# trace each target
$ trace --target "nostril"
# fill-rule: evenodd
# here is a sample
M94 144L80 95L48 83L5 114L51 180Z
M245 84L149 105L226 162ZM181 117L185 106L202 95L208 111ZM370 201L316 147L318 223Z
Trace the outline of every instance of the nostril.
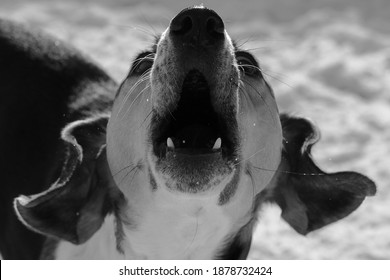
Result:
M206 22L206 29L209 34L217 33L222 34L224 33L224 25L221 19L213 16L212 16L208 18Z
M169 34L174 42L178 44L178 46L200 46L207 47L219 45L220 43L224 41L225 31L224 24L221 18L214 11L204 8L189 8L191 9L186 9L181 12L171 21Z
M191 31L193 27L193 21L191 17L187 15L184 15L184 16L177 18L175 18L172 22L170 27L171 31L179 35L179 34L184 35L187 33L191 32Z

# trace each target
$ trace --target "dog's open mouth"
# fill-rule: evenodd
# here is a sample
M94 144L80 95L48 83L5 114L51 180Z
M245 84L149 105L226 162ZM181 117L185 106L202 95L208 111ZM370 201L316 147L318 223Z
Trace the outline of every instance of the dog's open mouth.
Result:
M216 113L215 106L221 106L217 100L212 100L212 90L205 76L198 70L193 69L188 72L183 81L178 101L175 107L163 116L154 115L151 124L151 139L153 146L153 153L157 157L156 170L164 176L167 188L193 193L207 190L221 183L230 176L235 169L234 160L236 160L238 132L235 113L227 114Z
M184 155L201 156L211 155L218 153L225 159L229 159L233 156L235 149L234 137L232 137L232 132L229 128L229 116L222 116L216 113L212 104L209 85L205 77L200 71L193 69L186 75L181 89L180 98L176 108L167 115L162 118L152 121L151 133L154 153L158 158L164 158L168 153L172 153Z

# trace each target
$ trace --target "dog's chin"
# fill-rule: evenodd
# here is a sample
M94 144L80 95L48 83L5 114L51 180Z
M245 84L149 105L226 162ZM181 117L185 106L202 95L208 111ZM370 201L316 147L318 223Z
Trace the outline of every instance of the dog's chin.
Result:
M214 191L218 192L220 187L229 183L233 176L236 170L235 165L225 159L220 151L213 152L209 151L202 151L186 149L181 149L175 150L168 147L164 157L160 158L152 155L150 163L154 172L151 174L159 187L162 185L171 191L175 191L194 194Z

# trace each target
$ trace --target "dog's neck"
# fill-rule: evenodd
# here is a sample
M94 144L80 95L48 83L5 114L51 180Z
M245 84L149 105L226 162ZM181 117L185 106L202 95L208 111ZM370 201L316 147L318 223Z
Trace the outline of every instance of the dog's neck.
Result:
M145 191L138 194L133 202L129 202L131 208L127 209L129 221L118 221L114 215L107 216L102 226L94 236L84 244L76 246L66 242L61 242L57 248L56 258L64 259L107 259L111 258L116 259L210 259L217 258L226 244L250 218L250 214L244 206L248 205L247 201L252 200L252 189L247 185L240 185L246 182L243 178L239 187L249 189L244 192L238 192L226 206L218 205L218 195L198 198L190 198L185 195L180 199L174 194L163 188L159 188L152 192ZM118 234L118 223L122 223L123 234Z
M153 203L149 203L147 207L143 208L142 213L135 223L135 229L125 228L124 251L130 246L135 253L137 259L212 259L218 254L218 250L222 246L224 241L234 229L231 219L217 203L217 197L210 197L206 199L190 199L186 198L178 200L176 196L169 193L168 191L159 189L152 195Z

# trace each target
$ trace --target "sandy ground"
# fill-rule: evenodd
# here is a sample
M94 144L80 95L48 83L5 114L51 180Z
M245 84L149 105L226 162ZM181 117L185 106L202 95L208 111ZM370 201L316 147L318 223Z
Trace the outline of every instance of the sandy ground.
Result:
M250 254L251 259L390 259L390 17L390 1L382 0L365 1L361 0L316 0L230 1L201 1L207 6L216 10L226 22L228 31L234 39L257 56L268 79L275 91L280 110L311 118L321 129L322 139L313 152L318 164L327 171L354 170L369 175L378 185L377 197L367 199L361 208L342 221L304 237L300 236L280 219L280 210L275 206L266 207L261 214L261 220L254 235L254 241ZM163 30L176 13L187 6L201 3L188 1L127 1L123 0L105 1L84 1L80 0L56 1L0 0L0 16L28 23L73 44L96 61L119 82L126 74L132 57L153 41L153 36Z

